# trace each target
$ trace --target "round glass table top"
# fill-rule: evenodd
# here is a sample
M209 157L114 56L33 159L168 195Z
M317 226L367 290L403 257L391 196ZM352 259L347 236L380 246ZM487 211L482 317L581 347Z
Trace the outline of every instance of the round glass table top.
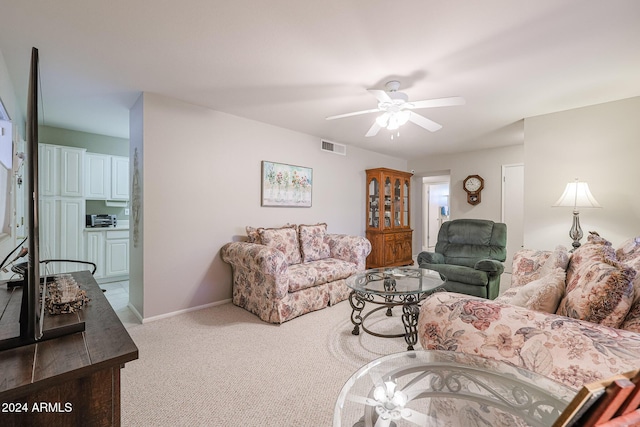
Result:
M371 269L355 274L348 278L346 282L347 286L357 292L384 296L397 295L417 294L431 291L442 286L446 283L446 278L441 274L435 271L427 269L412 267L394 267L392 268L381 268Z
M550 427L575 396L576 391L539 374L495 360L455 352L418 350L392 354L372 361L355 372L342 388L335 405L333 427L353 427L478 426L514 425Z

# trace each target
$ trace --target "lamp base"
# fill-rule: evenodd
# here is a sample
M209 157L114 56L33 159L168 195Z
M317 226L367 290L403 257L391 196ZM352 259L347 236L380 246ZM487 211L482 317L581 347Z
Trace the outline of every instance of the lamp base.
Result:
M583 232L580 226L579 217L579 211L575 210L573 212L573 219L572 226L570 230L569 235L573 240L572 245L574 249L571 252L575 251L581 245L580 240L583 236Z

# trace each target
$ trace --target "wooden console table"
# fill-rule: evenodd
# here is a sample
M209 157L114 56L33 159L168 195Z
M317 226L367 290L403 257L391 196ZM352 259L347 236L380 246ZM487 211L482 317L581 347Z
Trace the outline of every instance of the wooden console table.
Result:
M89 303L77 313L52 316L45 315L45 325L62 325L79 320L85 322L85 331L18 348L0 351L0 425L5 426L120 426L120 372L125 363L138 358L138 349L92 276L88 271L71 273L90 299ZM22 289L7 290L3 284L0 288L0 331L15 330L14 336L18 333L17 325Z

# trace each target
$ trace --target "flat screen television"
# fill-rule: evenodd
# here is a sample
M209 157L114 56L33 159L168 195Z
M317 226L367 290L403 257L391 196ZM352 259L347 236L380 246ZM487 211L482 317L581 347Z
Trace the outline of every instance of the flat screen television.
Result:
M39 247L39 217L38 142L39 58L38 48L33 47L31 56L26 119L26 157L28 206L27 212L28 236L28 261L23 283L19 321L20 325L20 331L19 336L7 338L0 340L0 350L22 346L84 330L84 322L80 322L66 326L52 328L47 330L43 329L44 315L44 303L41 291L46 285L41 286Z

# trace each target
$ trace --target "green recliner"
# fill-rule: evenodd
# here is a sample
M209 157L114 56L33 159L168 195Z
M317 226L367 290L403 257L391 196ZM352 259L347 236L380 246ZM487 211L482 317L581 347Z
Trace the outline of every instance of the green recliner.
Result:
M491 299L495 299L499 295L500 277L504 270L503 262L506 258L506 239L507 235L506 224L493 222L489 220L469 219L459 219L445 222L440 228L434 253L428 252L422 252L418 255L417 262L420 267L437 271L443 274L447 279L445 290Z

